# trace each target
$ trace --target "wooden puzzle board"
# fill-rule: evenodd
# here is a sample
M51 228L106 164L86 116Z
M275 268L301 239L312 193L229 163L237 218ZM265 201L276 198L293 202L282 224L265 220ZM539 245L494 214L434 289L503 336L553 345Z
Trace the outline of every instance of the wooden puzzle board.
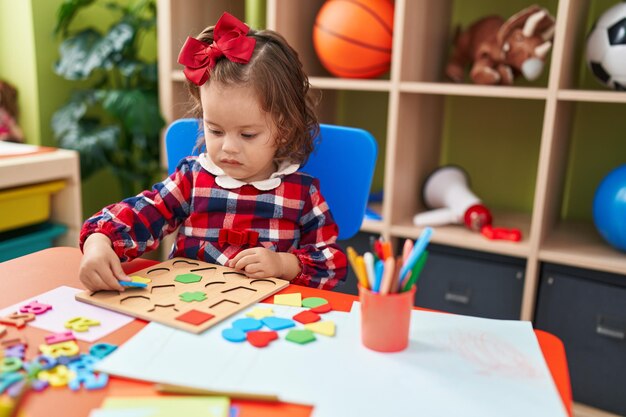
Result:
M199 261L177 257L136 272L131 276L151 279L146 288L126 288L124 292L112 291L85 291L76 295L77 300L126 314L149 321L153 321L194 333L200 333L232 315L288 286L290 282L276 278L251 279L231 268ZM204 300L187 302L182 299L190 297Z

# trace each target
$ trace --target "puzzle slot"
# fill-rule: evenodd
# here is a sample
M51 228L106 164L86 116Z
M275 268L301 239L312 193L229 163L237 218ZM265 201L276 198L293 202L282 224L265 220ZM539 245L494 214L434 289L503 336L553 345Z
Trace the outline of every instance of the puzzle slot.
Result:
M150 313L155 311L162 312L162 310L172 310L176 312L180 311L176 308L175 304L155 304L152 309L146 311Z
M201 268L191 269L190 272L196 272L210 270L215 270L218 268L214 267L203 267L205 268Z
M211 309L217 310L219 313L219 310L224 309L229 309L236 305L239 305L240 303L227 299L224 299L214 304L209 307Z
M175 285L163 285L153 286L151 289L151 294L156 295L172 294L175 290Z
M106 296L119 296L120 294L120 292L119 291L111 290L100 290L93 292L91 295L91 297L101 296L105 295Z
M159 268L155 268L147 271L146 274L148 274L161 275L170 271L170 269L165 267L161 267Z
M210 282L205 285L205 288L208 288L209 286L218 285L222 285L227 283L224 281L213 281L215 282ZM214 289L214 287L210 288L213 289Z
M174 261L172 265L177 268L187 266L185 265L199 266L199 263L187 261L185 260L176 260L178 261Z
M277 284L274 281L266 279L255 279L250 282L250 285L262 287L269 287L274 286Z
M129 296L120 300L120 304L125 306L132 307L143 307L150 303L150 298L143 296Z
M230 275L235 275L247 278L247 277L244 273L236 272L223 272L224 277L225 276Z
M250 288L242 286L241 286L233 288L222 291L223 294L228 293L229 296L233 296L237 297L241 296L244 297L248 297L252 295L257 292L257 290Z

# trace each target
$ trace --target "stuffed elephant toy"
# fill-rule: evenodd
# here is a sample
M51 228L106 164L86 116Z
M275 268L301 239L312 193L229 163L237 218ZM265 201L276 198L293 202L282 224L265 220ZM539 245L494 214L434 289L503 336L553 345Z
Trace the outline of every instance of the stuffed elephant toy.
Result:
M458 31L455 41L454 50L445 71L447 76L455 82L463 81L466 66L471 62L470 78L476 84L499 85L511 85L515 77L521 75L532 82L542 74L545 59L552 45L555 20L546 9L533 5L519 12L506 20L499 16L488 16L477 21L464 31Z

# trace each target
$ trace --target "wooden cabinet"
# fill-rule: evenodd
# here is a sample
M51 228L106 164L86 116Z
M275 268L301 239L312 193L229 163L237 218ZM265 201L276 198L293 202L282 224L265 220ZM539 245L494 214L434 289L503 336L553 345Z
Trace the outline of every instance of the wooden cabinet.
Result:
M50 214L49 221L67 226L67 231L54 242L59 246L66 246L77 247L82 223L82 210L80 180L79 157L77 152L63 149L59 149L52 151L20 156L0 158L0 190L13 189L61 180L65 183L62 189L51 194L50 199ZM14 216L18 213L1 213L2 216Z
M412 224L413 215L424 210L420 188L429 173L442 164L459 164L469 172L474 192L494 211L495 226L520 227L524 239L518 243L491 241L458 225L435 228L433 243L454 248L519 259L523 273L519 319L533 320L542 263L548 263L618 274L626 281L626 255L603 242L590 220L593 195L598 183L611 169L626 162L625 127L626 93L607 90L594 81L584 63L585 37L600 14L614 3L608 0L538 0L556 19L554 43L541 78L533 82L517 80L513 87L449 83L443 75L456 26L464 27L480 17L494 13L507 17L529 5L527 1L396 0L391 71L376 79L367 80L335 78L324 69L315 53L312 41L312 27L323 0L266 0L266 26L282 33L298 52L313 85L324 97L319 112L321 122L357 126L371 131L379 142L379 156L374 189L385 189L380 221L365 220L361 230L395 240L418 237L422 230ZM158 36L161 106L167 122L186 115L188 100L181 67L175 61L185 38L214 23L224 10L244 19L251 0L159 0Z

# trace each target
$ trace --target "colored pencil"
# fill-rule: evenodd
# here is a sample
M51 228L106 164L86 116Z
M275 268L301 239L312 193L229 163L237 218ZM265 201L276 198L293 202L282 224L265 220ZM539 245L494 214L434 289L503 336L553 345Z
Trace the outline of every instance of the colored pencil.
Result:
M379 259L375 263L374 270L375 268L375 281L374 285L372 289L375 292L380 292L380 289L382 281L384 270L384 261Z
M407 261L413 247L413 241L410 239L406 239L404 243L402 254L402 261L405 262Z
M382 251L384 258L382 258L386 261L389 257L392 257L392 249L391 242L387 241L386 241L382 243Z
M394 279L395 271L395 266L396 260L391 256L386 258L384 265L384 269L383 276L380 289L380 292L383 296L392 292L392 287Z
M407 273L411 270L421 255L424 251L429 242L433 232L433 229L430 227L425 227L419 237L416 241L412 250L407 259L404 263L400 272L399 277L399 287L403 288Z
M369 286L372 290L376 287L373 286L375 285L374 256L371 252L365 252L363 256L363 257L365 264L367 275Z
M428 251L424 251L410 272L408 277L401 291L403 292L408 291L414 286L419 278L428 257Z
M366 289L371 289L371 287L367 277L367 274L365 262L362 256L358 256L356 260L358 273L357 275L358 279L360 279L361 286Z
M360 285L365 288L369 288L369 286L365 270L360 267L358 260L359 257L356 251L353 247L348 247L347 250L348 259Z

